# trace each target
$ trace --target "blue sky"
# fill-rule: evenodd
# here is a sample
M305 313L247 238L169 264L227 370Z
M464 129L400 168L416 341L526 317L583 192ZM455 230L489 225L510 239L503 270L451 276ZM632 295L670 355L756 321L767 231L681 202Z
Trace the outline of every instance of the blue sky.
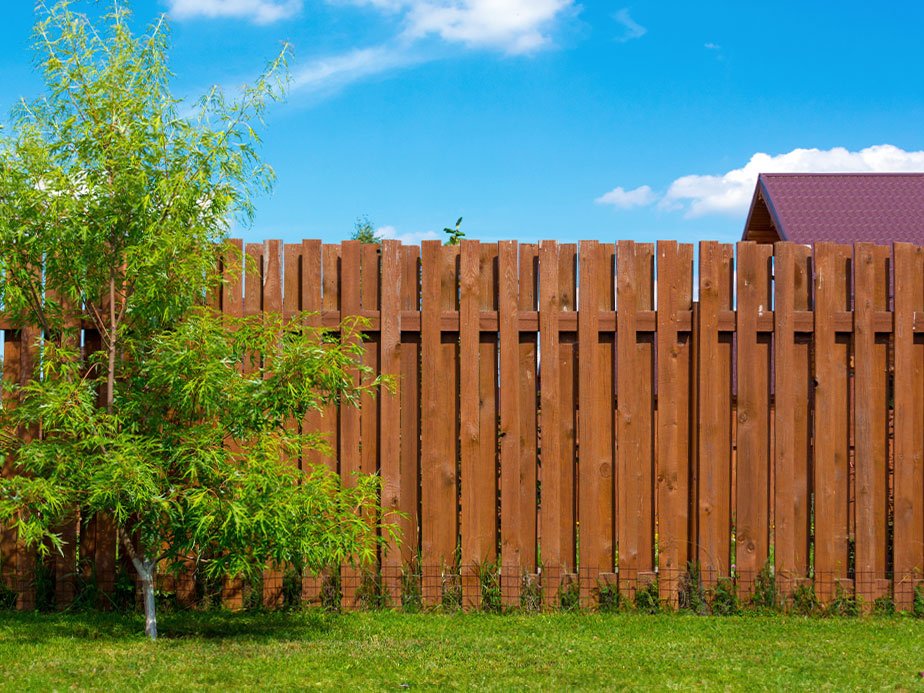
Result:
M468 238L544 239L735 240L740 236L757 171L924 170L924 76L919 57L924 4L905 2L874 6L864 2L608 2L561 0L137 0L133 4L138 31L165 11L171 19L175 93L194 97L215 83L231 87L252 79L286 40L293 45L292 90L286 103L272 107L264 129L262 155L279 176L273 195L258 199L254 227L235 231L249 240L319 238L332 242L349 236L358 215L367 215L384 234L410 242L434 236L461 216ZM39 96L42 84L31 66L32 1L5 2L0 37L0 104L5 112L17 98Z

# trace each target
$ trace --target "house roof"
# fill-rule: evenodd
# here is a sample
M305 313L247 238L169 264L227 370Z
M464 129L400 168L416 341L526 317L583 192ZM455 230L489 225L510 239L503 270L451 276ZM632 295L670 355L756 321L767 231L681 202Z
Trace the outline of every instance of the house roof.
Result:
M773 232L779 239L804 244L827 241L837 243L871 242L879 244L906 242L924 245L924 173L872 173L802 174L764 173L759 176L744 232L743 238L753 238Z

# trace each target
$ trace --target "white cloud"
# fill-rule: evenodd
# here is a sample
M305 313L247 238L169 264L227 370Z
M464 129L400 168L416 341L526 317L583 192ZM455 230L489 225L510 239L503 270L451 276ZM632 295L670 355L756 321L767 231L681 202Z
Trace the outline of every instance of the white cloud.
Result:
M618 42L626 42L634 39L639 38L647 33L647 29L636 22L631 18L628 8L623 8L613 15L614 19L625 28L624 34L616 39Z
M511 53L523 53L535 50L550 42L547 30L552 21L564 10L572 5L572 0L416 0L405 3L408 9L406 34L413 37L421 37L430 34L437 35L448 42L460 42L468 45L497 47Z
M376 237L383 239L395 239L407 245L416 245L425 240L437 240L441 237L434 231L411 232L407 233L399 234L394 226L388 225L376 228L375 233Z
M420 57L414 54L408 49L398 46L382 45L374 47L354 50L347 53L317 59L303 67L295 69L290 84L290 89L311 92L339 88L363 78L415 63L420 61Z
M671 185L659 204L663 209L684 209L686 217L690 218L713 214L742 215L748 211L758 174L778 172L796 173L805 172L831 173L844 172L911 172L924 171L924 151L906 151L892 145L884 144L869 147L858 151L849 151L841 146L827 150L799 148L785 154L771 155L762 152L754 154L745 166L720 175L689 175L676 179Z
M658 199L658 197L647 184L631 190L626 190L620 186L615 188L609 192L596 199L595 202L602 204L609 204L618 209L629 209L633 207L650 205Z
M706 49L718 51L721 50L721 46L712 42L708 42L703 45Z
M168 0L169 13L173 18L180 20L198 17L217 18L221 17L240 18L251 20L259 24L267 24L294 16L302 9L303 0Z

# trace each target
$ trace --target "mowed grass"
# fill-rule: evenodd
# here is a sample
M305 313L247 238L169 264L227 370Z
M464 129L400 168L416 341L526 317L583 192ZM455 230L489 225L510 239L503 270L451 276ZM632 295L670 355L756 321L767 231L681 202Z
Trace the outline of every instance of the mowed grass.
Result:
M144 639L140 616L109 614L0 614L0 690L217 690L336 689L340 690L533 689L817 689L875 689L924 690L924 622L908 618L810 619L788 616L702 617L689 615L593 614L530 615L357 613L339 615L309 611L297 613L197 613L166 615L161 620L162 638L154 644Z

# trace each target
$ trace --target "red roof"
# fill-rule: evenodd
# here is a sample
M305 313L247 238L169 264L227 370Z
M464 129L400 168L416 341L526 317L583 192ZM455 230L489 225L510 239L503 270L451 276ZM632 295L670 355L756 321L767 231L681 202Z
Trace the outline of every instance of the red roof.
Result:
M924 245L924 173L888 173L808 174L760 173L755 194L755 204L760 196L765 201L775 227L782 240L805 244L825 241L846 244L862 241L883 244L906 242Z

